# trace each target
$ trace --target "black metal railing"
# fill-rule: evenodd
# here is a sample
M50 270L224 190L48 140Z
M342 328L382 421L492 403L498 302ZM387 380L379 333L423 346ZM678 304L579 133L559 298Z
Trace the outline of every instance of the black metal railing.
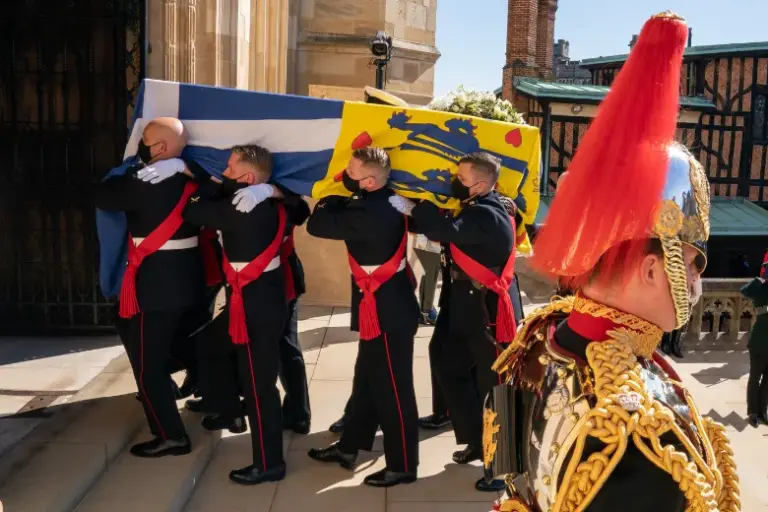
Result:
M98 254L94 213L90 192L92 185L122 158L132 106L143 72L144 0L11 0L0 6L0 187L0 334L36 332L67 329L92 330L111 325L112 307L98 290Z

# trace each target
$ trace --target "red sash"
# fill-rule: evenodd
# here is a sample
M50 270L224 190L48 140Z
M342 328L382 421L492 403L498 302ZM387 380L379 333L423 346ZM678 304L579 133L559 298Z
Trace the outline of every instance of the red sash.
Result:
M471 278L498 295L498 300L496 324L496 340L500 343L511 343L516 335L516 323L513 305L508 291L514 279L514 265L516 252L514 243L507 262L500 276L496 276L493 272L476 261L463 252L454 244L450 244L451 255L455 263ZM515 223L512 219L512 231L514 237L515 229Z
M289 261L289 257L294 253L295 249L293 232L295 227L291 227L290 233L282 242L280 249L280 254L281 264L284 268L285 281L286 285L286 300L289 302L296 298L296 293L293 273Z
M138 268L146 257L158 251L175 233L183 223L182 212L189 198L198 189L198 184L190 180L185 185L181 198L168 217L137 246L134 243L133 238L129 233L128 240L128 262L121 286L119 315L123 318L130 318L134 316L140 311L136 295L136 279Z
M360 302L358 319L360 336L360 340L371 340L381 335L379 323L375 293L379 288L396 274L405 255L408 231L406 223L406 228L399 246L394 255L388 261L381 265L373 272L369 274L355 261L351 254L347 254L352 275L358 288L362 291L363 296Z
M278 254L285 229L286 215L282 205L278 205L279 223L276 236L267 248L241 270L235 270L222 249L225 277L232 290L229 305L229 333L234 344L245 344L249 342L242 292L244 287L261 276L267 266Z

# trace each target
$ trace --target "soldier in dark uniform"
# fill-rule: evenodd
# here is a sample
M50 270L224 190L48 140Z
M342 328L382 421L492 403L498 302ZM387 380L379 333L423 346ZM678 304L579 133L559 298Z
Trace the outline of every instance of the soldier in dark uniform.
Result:
M286 469L283 457L281 405L276 383L279 364L279 342L287 317L284 270L281 263L280 250L287 221L283 206L275 200L264 201L248 213L238 211L231 198L239 188L268 181L271 175L272 159L268 151L258 146L240 146L233 148L222 183L209 182L199 194L191 197L183 213L186 222L220 231L223 249L224 271L228 285L226 310L211 324L211 338L217 341L221 357L208 360L207 365L223 365L218 369L209 370L217 377L211 381L213 400L222 411L221 415L205 417L204 426L243 431L235 421L243 414L239 396L242 390L251 430L253 465L230 472L229 478L239 484L251 485L284 479ZM233 347L236 352L237 373L230 371L230 357Z
M516 323L522 319L522 308L513 269L515 253L515 228L509 213L494 188L499 177L500 162L488 153L474 153L460 159L458 175L452 183L453 195L464 202L463 210L455 217L450 213L444 213L433 204L425 201L417 204L398 195L390 201L397 210L412 216L416 230L443 244L444 273L439 315L430 345L430 360L446 400L458 443L467 444L467 448L453 453L453 460L460 465L482 458L482 406L484 397L499 381L499 376L490 369L503 344L512 341ZM480 490L493 490L481 479L478 484Z
M200 227L182 221L181 210L198 185L184 171L184 163L177 159L186 143L183 125L177 119L160 118L150 122L145 129L138 153L142 161L152 165L145 167L136 166L123 175L108 178L98 186L95 195L96 206L104 210L125 212L130 235L127 267L123 280L119 306L120 321L118 327L131 363L148 422L155 439L131 447L131 454L142 457L189 454L191 445L178 411L172 382L168 377L170 347L178 338L188 334L188 318L195 315L205 300L205 275L199 240ZM166 169L169 177L159 185L140 180L147 173Z
M742 294L753 301L757 319L750 333L748 344L748 348L750 356L750 367L747 391L748 421L751 426L756 427L760 424L768 425L768 415L766 409L768 405L768 285L765 280L768 276L768 253L766 253L765 261L762 265L760 277L755 278L741 289Z
M279 377L285 393L282 410L284 428L299 434L307 434L310 430L311 415L306 368L298 336L298 298L305 293L306 287L303 267L295 249L294 240L294 228L304 224L310 215L310 210L306 201L300 196L281 186L262 183L238 190L232 200L238 211L248 213L260 203L270 198L281 199L286 211L288 220L281 248L281 258L286 278L286 291L289 315L280 341L280 366Z
M663 333L683 327L689 320L697 283L706 265L706 244L709 234L710 188L703 166L688 150L674 143L679 108L681 71L688 30L683 20L669 11L649 19L609 95L587 131L570 166L567 185L557 193L535 243L531 265L534 270L562 280L576 295L557 299L527 317L512 345L493 364L506 383L496 387L487 402L484 419L484 464L489 477L503 476L509 484L505 498L494 507L498 511L681 512L685 511L736 512L742 510L736 468L724 426L700 415L678 374L658 350Z
M371 147L356 151L342 176L345 187L353 194L351 198L332 196L320 200L308 222L307 229L312 236L345 241L348 250L352 281L351 329L360 332L359 350L355 368L349 417L340 441L326 448L310 450L309 456L322 462L333 462L352 470L358 450L371 450L377 428L381 426L384 436L386 468L365 478L364 482L371 486L386 487L416 481L418 460L418 436L417 411L413 380L413 359L414 337L418 326L419 310L406 260L407 230L406 219L389 206L388 199L393 193L386 187L390 171L390 162L385 150Z

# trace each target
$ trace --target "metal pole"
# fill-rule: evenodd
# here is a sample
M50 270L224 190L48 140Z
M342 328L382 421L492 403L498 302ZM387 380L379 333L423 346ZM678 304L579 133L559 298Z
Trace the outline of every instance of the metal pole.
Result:
M381 89L379 90L384 90L385 86L384 73L384 66L386 66L386 61L380 60L380 59L376 61L376 88Z

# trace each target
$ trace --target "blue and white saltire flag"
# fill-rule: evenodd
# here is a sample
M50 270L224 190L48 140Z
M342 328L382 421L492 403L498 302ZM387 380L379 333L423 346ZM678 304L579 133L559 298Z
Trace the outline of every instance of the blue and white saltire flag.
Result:
M137 162L136 151L146 123L157 117L175 117L182 121L189 133L189 142L182 156L196 162L212 175L220 177L226 166L233 145L259 144L272 152L274 165L272 180L296 193L317 198L333 194L349 195L338 177L345 168L354 150L371 144L387 149L392 162L390 188L407 197L428 200L446 209L458 209L458 201L450 197L450 180L457 171L457 162L466 153L486 150L502 162L498 191L515 200L525 223L533 223L539 203L540 136L537 128L418 108L404 108L150 80L144 80L138 94L134 119L122 164L107 175L121 174ZM97 211L97 227L100 244L100 280L103 293L108 297L118 296L127 257L127 228L124 214ZM519 225L518 249L525 251L528 243L524 225Z
M143 81L137 96L135 112L129 140L126 146L123 163L109 172L107 176L122 174L139 160L136 154L145 124L156 117L176 117L183 122L189 134L189 143L182 156L195 161L213 176L219 177L226 168L231 146L245 144L258 144L272 151L275 168L274 175L279 183L300 194L311 196L313 184L324 179L339 133L344 102L184 84L147 79ZM97 229L100 246L100 282L102 291L106 297L118 296L127 259L127 226L124 213L97 211Z

